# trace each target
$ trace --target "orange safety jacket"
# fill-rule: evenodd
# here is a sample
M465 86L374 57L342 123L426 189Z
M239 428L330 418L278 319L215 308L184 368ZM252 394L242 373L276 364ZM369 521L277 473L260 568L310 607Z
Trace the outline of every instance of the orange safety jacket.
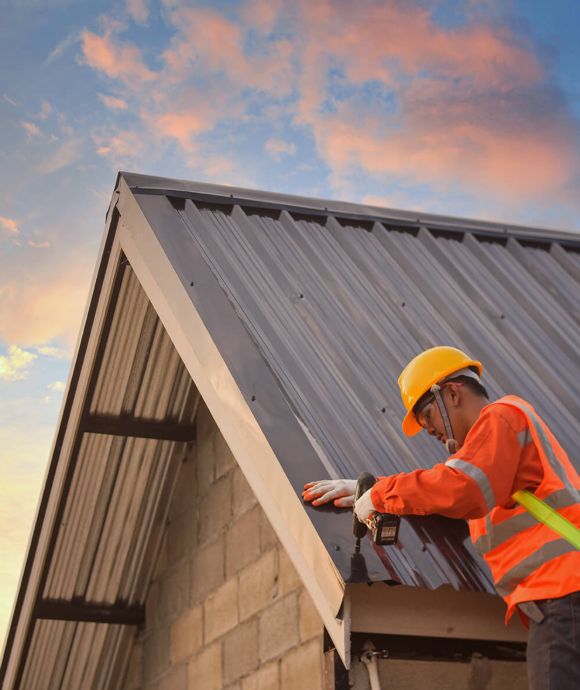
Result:
M580 528L580 477L557 440L529 403L516 396L505 396L485 407L469 432L462 447L445 462L432 468L380 478L370 494L377 511L399 514L441 514L449 517L468 519L471 537L477 550L484 558L491 570L496 590L507 602L506 622L510 619L518 603L560 597L580 589L580 552L551 529L539 522L511 498L518 489L529 490Z

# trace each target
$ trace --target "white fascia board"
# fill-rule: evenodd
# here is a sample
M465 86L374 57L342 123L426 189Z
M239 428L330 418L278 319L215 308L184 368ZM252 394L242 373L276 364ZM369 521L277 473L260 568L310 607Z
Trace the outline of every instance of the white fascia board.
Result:
M121 246L133 270L152 304L240 467L308 591L345 665L349 665L349 642L348 617L339 620L336 616L343 602L344 583L279 462L180 279L125 181L121 178L120 220L118 235Z

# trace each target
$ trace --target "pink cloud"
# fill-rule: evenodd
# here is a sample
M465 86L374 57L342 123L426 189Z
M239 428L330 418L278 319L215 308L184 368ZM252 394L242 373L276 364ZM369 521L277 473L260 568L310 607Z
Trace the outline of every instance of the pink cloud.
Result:
M12 236L18 235L20 231L17 221L11 218L3 216L0 216L0 228Z
M560 94L545 89L549 75L529 40L491 18L498 15L470 8L463 24L447 27L437 23L428 4L422 2L325 0L291 2L250 0L240 7L237 21L210 7L193 7L184 0L164 0L164 16L173 33L169 46L157 57L163 66L156 75L146 67L136 47L120 38L121 27L110 22L101 37L86 31L82 40L87 62L118 83L129 85L139 100L139 135L160 148L172 141L178 144L189 164L199 169L207 136L226 120L238 127L253 118L270 126L292 117L295 125L309 127L321 158L331 169L332 178L345 194L344 180L359 170L381 181L393 178L408 185L429 185L439 193L454 186L467 192L523 199L543 194L565 194L576 173L577 157L571 144L579 130ZM100 154L112 156L123 151L127 141L108 137L98 142ZM275 158L292 152L271 139L264 149ZM259 115L249 106L256 103L264 107ZM368 98L368 86L378 97ZM274 30L284 26L283 38Z
M215 10L197 7L193 8L173 2L168 17L177 32L170 47L164 53L169 80L182 81L192 74L206 75L208 71L216 73L227 79L237 91L248 87L263 90L279 96L289 93L293 82L290 60L293 50L291 42L286 39L265 42L257 51L246 53L244 46L247 28L228 19Z
M128 42L122 43L115 38L111 29L107 29L102 36L87 30L82 32L82 48L85 61L91 67L102 72L112 79L119 79L127 86L133 87L139 86L144 82L149 82L155 78L155 73L148 68L143 61L139 49Z
M296 147L294 143L275 138L270 138L265 143L265 150L276 160L280 160L283 155L296 155Z
M193 142L192 137L211 128L213 124L205 118L194 112L169 112L154 118L153 125L159 134L163 136L175 139L179 142L184 149L190 148Z
M145 24L148 20L150 11L149 10L149 6L147 0L127 0L127 12L134 21L140 24Z
M99 94L99 98L106 107L113 110L126 110L128 106L126 102L123 99L112 96L105 94Z
M27 121L21 121L21 125L25 130L29 138L33 138L42 136L42 132L39 127L35 124L31 122Z
M25 282L19 279L0 282L0 339L10 343L17 343L22 347L41 345L62 338L70 348L74 345L85 303L90 273L90 263L85 260L74 266L64 263L55 270L55 266L37 272L34 278Z

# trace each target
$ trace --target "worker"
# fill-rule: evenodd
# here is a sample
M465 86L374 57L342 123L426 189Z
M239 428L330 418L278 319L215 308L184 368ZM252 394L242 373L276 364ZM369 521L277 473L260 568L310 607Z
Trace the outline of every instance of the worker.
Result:
M404 515L439 515L468 520L471 539L491 570L496 590L507 603L506 624L516 610L528 628L527 667L530 690L580 689L580 550L566 537L531 514L514 497L532 494L559 515L562 523L578 537L580 524L580 478L562 447L529 402L510 394L491 402L482 382L483 365L457 348L444 346L428 349L410 361L397 380L406 412L402 425L403 433L410 437L423 430L443 443L450 455L446 462L431 467L379 478L374 486L359 498L353 508L359 520L366 521L376 512ZM356 480L313 481L305 485L303 498L316 506L333 501L337 507L352 507Z

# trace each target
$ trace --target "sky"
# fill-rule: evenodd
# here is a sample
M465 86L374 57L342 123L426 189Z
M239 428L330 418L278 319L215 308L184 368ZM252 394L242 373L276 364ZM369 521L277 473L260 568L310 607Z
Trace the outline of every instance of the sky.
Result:
M104 226L104 219L118 169L288 193L580 231L580 45L577 39L580 11L578 0L261 0L204 2L181 0L0 0L0 507L0 647L9 621Z

